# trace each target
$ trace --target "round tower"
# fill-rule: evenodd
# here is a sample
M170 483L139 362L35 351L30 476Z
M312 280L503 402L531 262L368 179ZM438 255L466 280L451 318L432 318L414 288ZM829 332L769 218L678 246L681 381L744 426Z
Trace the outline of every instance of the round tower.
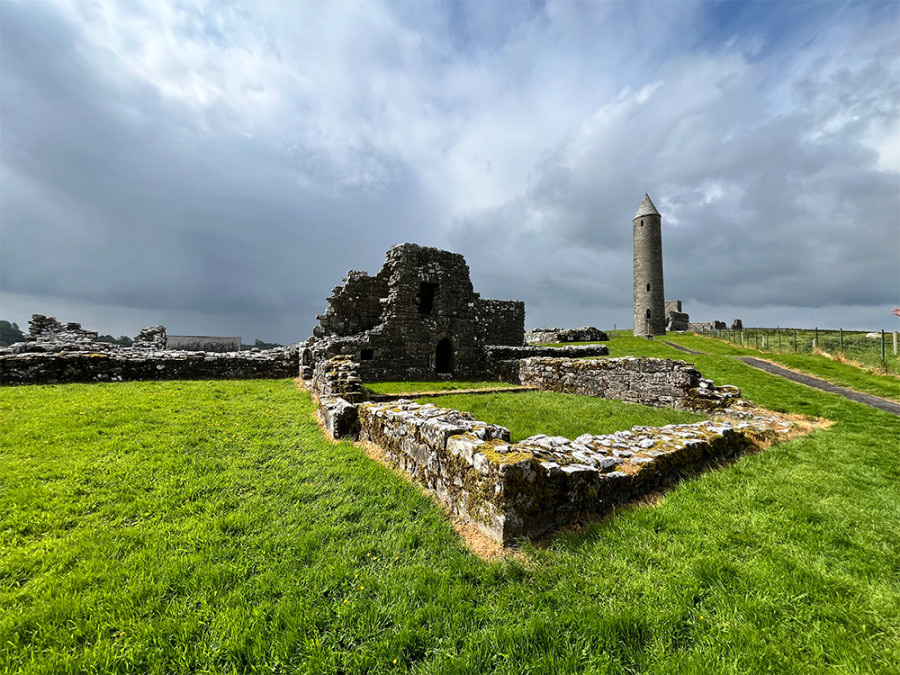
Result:
M645 195L633 220L633 235L634 251L633 264L634 286L633 306L634 318L633 329L634 335L652 336L666 334L665 305L663 279L663 264L661 234L661 216L653 204L648 194Z

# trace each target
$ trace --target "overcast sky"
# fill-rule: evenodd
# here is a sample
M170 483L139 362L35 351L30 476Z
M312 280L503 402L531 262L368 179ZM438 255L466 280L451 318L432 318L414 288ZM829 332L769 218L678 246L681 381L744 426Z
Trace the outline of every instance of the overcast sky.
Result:
M230 335L288 343L307 338L330 293L350 268L377 273L390 246L407 241L454 250L467 257L476 291L488 298L525 300L528 327L631 327L632 219L646 189L663 216L665 290L697 321L742 319L749 325L897 330L890 308L900 303L900 2L341 2L157 0L0 0L0 316L25 328L32 313L49 314L103 333L135 335L141 327L163 323L172 334Z

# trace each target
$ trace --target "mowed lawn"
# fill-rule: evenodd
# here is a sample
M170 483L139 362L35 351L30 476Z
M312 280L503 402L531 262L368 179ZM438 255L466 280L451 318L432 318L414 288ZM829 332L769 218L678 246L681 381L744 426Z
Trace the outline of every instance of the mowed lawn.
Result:
M330 443L318 431L310 398L290 381L178 382L0 388L0 672L31 673L492 673L900 673L900 418L775 378L722 355L696 358L703 373L742 387L745 395L766 406L835 420L833 427L750 456L679 485L654 504L623 509L610 519L533 544L524 542L519 556L488 562L470 553L433 500L349 443Z

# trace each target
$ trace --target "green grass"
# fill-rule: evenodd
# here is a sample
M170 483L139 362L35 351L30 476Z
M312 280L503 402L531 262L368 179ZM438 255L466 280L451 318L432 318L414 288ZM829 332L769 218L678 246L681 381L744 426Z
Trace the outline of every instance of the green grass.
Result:
M475 381L453 380L440 380L436 381L403 381L381 382L366 382L363 387L374 394L409 394L442 391L508 388L518 386L502 381Z
M749 356L775 362L791 369L810 374L838 385L885 398L900 401L900 379L896 375L876 373L849 363L838 361L822 355L809 354L777 353L746 348L718 339L687 334L668 335L665 339L692 349L709 354L741 356ZM695 360L695 356L682 353L684 359L691 362Z
M838 330L821 330L766 328L748 328L743 331L720 331L716 334L719 338L746 347L751 347L769 353L812 355L817 349L833 356L843 355L869 369L881 372L885 371L896 374L900 371L900 357L894 355L892 337L891 333L885 333L885 358L882 360L882 347L880 333L878 339L866 338L866 332L858 331L844 331L842 336ZM818 347L813 346L818 335Z
M475 419L507 427L511 431L512 440L517 441L539 434L562 436L573 439L584 433L606 434L640 425L659 426L670 424L691 423L705 419L703 416L683 411L655 408L636 404L540 391L484 394L459 394L419 400L420 402L470 412Z
M262 672L287 673L897 673L900 669L900 468L897 458L900 418L780 379L719 355L696 357L701 370L721 383L734 383L762 405L831 418L837 424L682 483L652 507L624 508L615 517L523 549L527 561L484 562L465 549L434 502L350 444L326 442L313 420L311 399L288 381L139 383L0 388L0 673L188 673Z

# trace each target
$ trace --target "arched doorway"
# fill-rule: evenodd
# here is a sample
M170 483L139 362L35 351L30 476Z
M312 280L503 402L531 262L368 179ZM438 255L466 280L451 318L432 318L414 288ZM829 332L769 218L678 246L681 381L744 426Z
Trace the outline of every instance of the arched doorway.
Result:
M449 375L453 373L454 367L454 360L453 345L451 339L444 337L437 344L435 352L435 363L436 373L440 375Z

